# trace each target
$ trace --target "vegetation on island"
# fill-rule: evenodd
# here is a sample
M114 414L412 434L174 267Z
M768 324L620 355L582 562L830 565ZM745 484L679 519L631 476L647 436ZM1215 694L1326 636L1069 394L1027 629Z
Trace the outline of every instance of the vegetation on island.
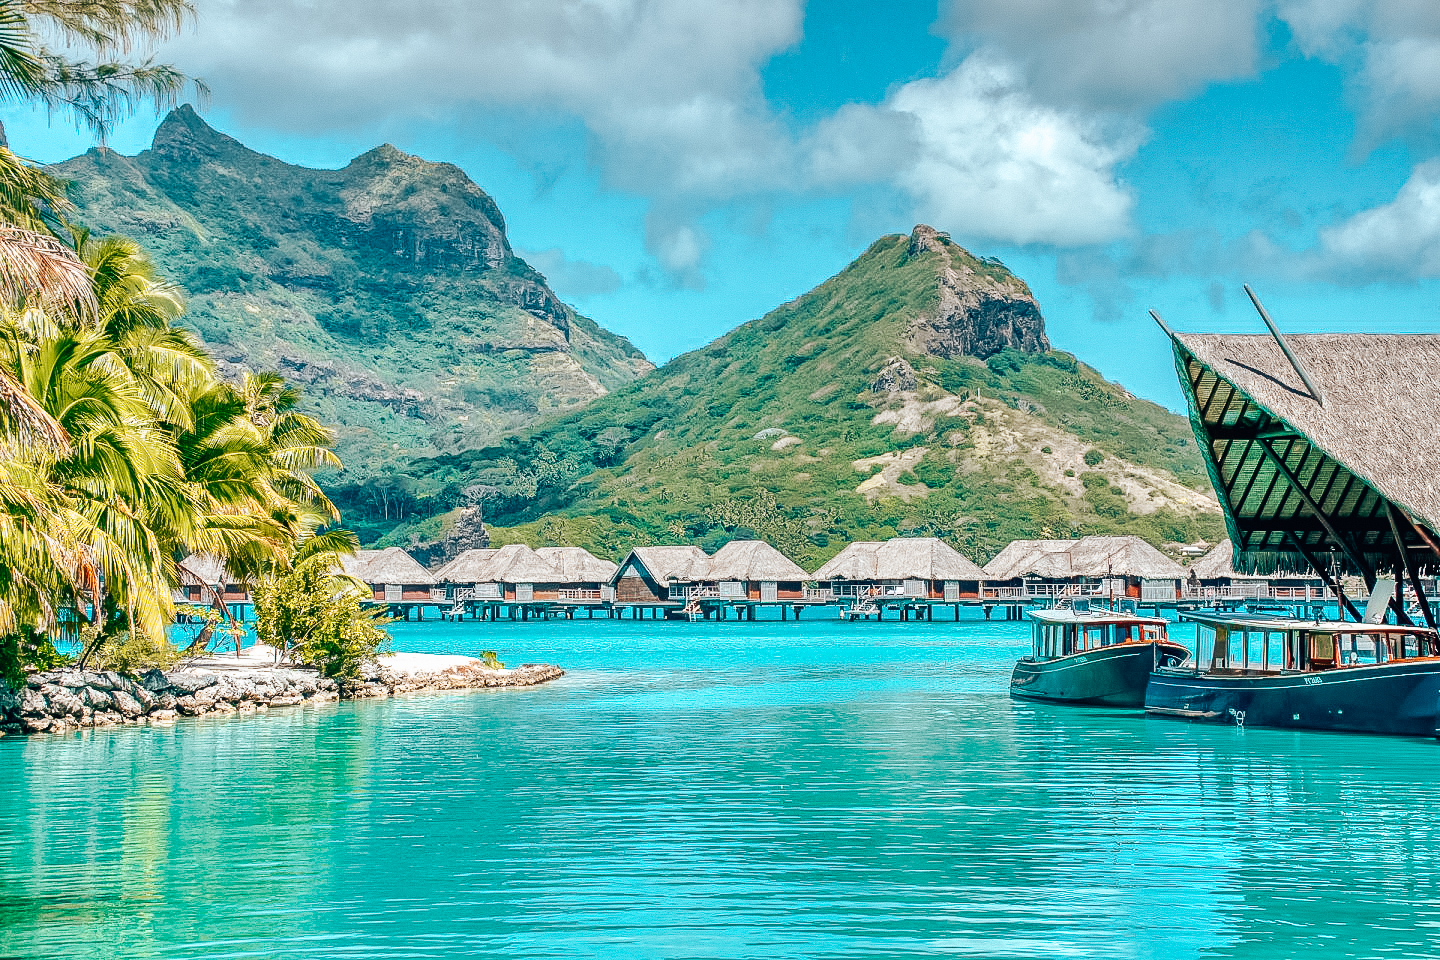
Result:
M957 247L916 255L905 235L880 239L848 268L818 288L598 401L485 449L419 459L392 480L383 509L363 488L340 483L329 490L363 540L415 548L442 541L458 507L479 505L490 525L491 543L574 544L617 558L634 544L694 542L710 550L735 537L759 535L802 564L818 565L852 540L937 535L983 563L1012 539L1134 532L1157 544L1223 537L1220 519L1187 420L1127 393L1066 352L1001 349L985 357L940 357L914 348L909 331L937 311L939 271L974 264L977 272L1019 284L999 262L972 257ZM903 370L906 389L885 389L885 370Z
M177 324L185 306L179 289L161 278L135 241L118 236L98 239L73 224L62 183L0 148L0 674L13 682L27 666L46 668L65 660L56 645L72 649L80 666L132 668L172 662L177 654L168 636L180 558L197 551L221 558L232 576L250 581L288 577L297 553L353 548L353 535L324 530L339 514L311 476L319 468L338 468L328 429L296 409L299 395L275 374L249 374L237 383L224 380L193 334ZM8 97L65 108L100 135L142 95L164 107L184 89L187 80L171 67L104 60L105 56L169 34L191 11L183 0L93 0L84 4L35 2L6 7L6 31L0 31L0 81ZM68 59L68 52L89 46L99 63ZM65 37L65 54L48 49L40 37Z

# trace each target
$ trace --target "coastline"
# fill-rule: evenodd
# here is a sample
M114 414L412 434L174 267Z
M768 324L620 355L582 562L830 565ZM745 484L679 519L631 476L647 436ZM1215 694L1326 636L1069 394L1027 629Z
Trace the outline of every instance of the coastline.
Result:
M489 669L478 658L409 653L386 655L356 680L337 681L321 677L312 669L274 665L271 654L251 647L246 656L205 658L167 671L152 669L131 678L114 671L56 670L30 675L21 689L0 685L0 735L20 735L126 725L170 725L180 718L264 712L274 708L421 693L473 689L535 686L563 676L564 670L549 664L525 664L513 669Z

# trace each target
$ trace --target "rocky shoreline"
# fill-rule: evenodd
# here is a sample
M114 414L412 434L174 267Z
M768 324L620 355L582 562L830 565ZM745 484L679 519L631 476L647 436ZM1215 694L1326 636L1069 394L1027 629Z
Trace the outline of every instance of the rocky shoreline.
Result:
M267 711L272 708L354 699L381 698L399 694L484 688L534 686L564 675L559 667L530 663L514 669L488 669L477 660L441 670L402 672L377 666L359 680L339 682L318 676L314 670L277 667L212 666L213 661L204 667L189 666L167 671L152 669L132 678L112 671L57 670L30 675L20 690L0 684L0 735L41 733L123 725L170 724L179 718Z

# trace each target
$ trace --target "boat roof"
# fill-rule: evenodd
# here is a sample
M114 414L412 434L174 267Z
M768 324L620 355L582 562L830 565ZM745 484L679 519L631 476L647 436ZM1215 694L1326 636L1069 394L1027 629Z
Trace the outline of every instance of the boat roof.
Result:
M1365 623L1353 621L1314 620L1256 614L1233 614L1202 612L1183 612L1180 619L1217 626L1255 630L1306 630L1325 633L1352 632L1365 633L1388 632L1415 633L1435 633L1427 627L1379 623Z
M1028 615L1035 620L1047 623L1070 623L1091 625L1108 623L1125 624L1141 623L1150 624L1168 624L1167 619L1160 617L1152 617L1109 611L1079 611L1071 609L1028 610Z

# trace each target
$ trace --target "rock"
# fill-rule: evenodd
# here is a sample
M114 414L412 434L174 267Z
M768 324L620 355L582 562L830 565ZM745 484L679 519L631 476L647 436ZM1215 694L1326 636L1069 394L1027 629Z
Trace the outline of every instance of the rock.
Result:
M167 692L159 694L155 699L154 708L160 711L173 711L176 707L177 699L175 695Z
M124 691L128 692L127 688L133 686L132 682L114 671L106 671L99 675L104 678L107 684L107 689Z
M12 688L7 685L0 684L0 716L18 711L21 700L21 691Z
M113 703L111 696L107 691L90 686L81 689L80 698L95 711L104 711L112 707Z
M116 710L125 717L132 718L140 716L144 711L137 699L122 690L116 690L111 695Z
M48 714L49 706L45 697L38 691L27 687L20 693L19 712L24 716L39 716Z
M27 732L34 733L43 732L50 729L54 722L49 716L28 716L23 718L21 722L23 729Z
M86 708L81 698L67 689L62 687L58 692L48 697L52 717L58 714L69 717L78 718L83 714Z
M220 691L218 686L209 686L195 691L191 696L193 700L197 705L207 707L213 706L220 697Z
M142 686L153 693L159 694L170 687L170 679L165 673L157 668L152 668L141 675L139 681Z
M136 683L133 690L129 691L131 696L136 700L143 710L147 710L155 703L155 696L144 686Z
M107 691L112 689L111 682L108 675L105 673L90 671L82 671L81 676L83 678L85 685L98 690Z
M236 707L231 703L223 699L215 701L213 708L215 712L222 713L236 713Z
M174 709L179 712L186 715L195 715L202 709L195 699L192 695L185 695L175 699L174 704Z
M871 390L877 392L903 392L916 390L918 385L916 372L909 362L899 357L890 357L871 385Z
M161 724L174 722L177 713L172 709L158 709L151 712L148 717L151 723Z
M188 694L219 684L219 678L214 674L191 670L173 671L168 676L168 688Z
M56 678L54 682L60 685L73 689L77 689L86 686L86 681L79 671L62 671Z

